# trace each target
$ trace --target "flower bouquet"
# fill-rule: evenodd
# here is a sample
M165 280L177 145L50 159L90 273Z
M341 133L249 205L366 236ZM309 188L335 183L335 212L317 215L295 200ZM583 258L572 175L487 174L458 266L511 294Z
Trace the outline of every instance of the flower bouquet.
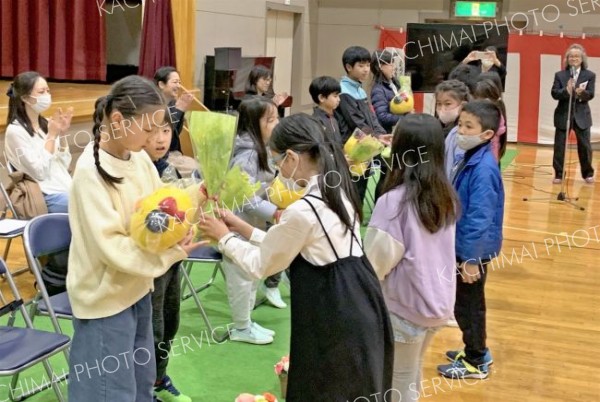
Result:
M289 356L284 356L280 361L275 364L274 368L275 374L279 377L280 381L281 391L282 397L286 398L287 388L287 383L289 368Z
M254 395L247 393L243 393L238 396L235 400L235 402L277 402L277 398L273 395L269 393L264 393L261 395Z
M184 238L192 226L195 210L190 195L183 190L175 187L163 187L136 203L135 210L131 217L129 229L131 236L139 247L154 253L159 253L175 245Z
M260 183L251 183L249 176L238 167L229 168L230 161L236 133L237 117L232 115L213 112L192 112L190 119L190 137L196 157L200 166L208 199L205 210L210 213L216 205L222 208L233 209L239 208L244 204L244 200L250 200L260 187Z
M350 171L353 176L363 176L369 165L369 161L383 150L384 146L380 141L371 135L368 135L358 128L356 128L353 133L344 145L344 151L348 159L352 161L350 165Z

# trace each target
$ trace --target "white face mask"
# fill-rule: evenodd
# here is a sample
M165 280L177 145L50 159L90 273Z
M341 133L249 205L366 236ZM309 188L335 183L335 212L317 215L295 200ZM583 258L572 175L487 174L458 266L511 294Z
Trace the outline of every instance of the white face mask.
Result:
M456 107L452 109L436 109L437 114L440 121L444 124L448 124L455 121L458 117L459 115L460 107L456 106L458 107Z
M481 61L483 67L487 69L491 68L494 63L492 60L487 59L483 59L482 62Z
M30 105L35 112L39 114L43 113L44 111L48 110L52 103L51 96L49 93L47 93L36 97L34 96L30 96L35 99L36 99L36 103L31 105Z
M462 149L466 151L470 150L487 141L486 139L482 139L483 133L478 135L467 135L457 134L457 146Z

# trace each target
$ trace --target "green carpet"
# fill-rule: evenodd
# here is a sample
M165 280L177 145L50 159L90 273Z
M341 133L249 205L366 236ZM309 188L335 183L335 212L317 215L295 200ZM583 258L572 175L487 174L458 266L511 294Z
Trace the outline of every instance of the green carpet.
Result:
M243 392L257 393L270 392L280 397L279 378L274 374L273 366L282 356L289 353L290 319L290 309L277 309L264 304L256 308L252 315L253 319L265 327L276 331L275 341L269 345L259 346L227 341L219 345L215 342L208 331L194 302L191 298L181 303L181 320L178 334L174 342L168 372L176 386L194 401L233 402L236 396ZM212 287L201 293L201 299L213 326L218 327L216 332L221 332L230 321L229 311L223 278L220 274ZM40 384L47 378L41 364L26 371L19 380L23 390L31 389L33 382ZM197 285L205 282L212 271L212 265L195 264L192 270L192 278ZM47 390L28 399L33 402L48 402L57 400L52 390ZM63 354L51 359L54 370L61 374L67 369ZM10 378L0 378L0 401L6 398ZM50 321L44 317L36 317L35 324L36 328L50 330ZM67 334L72 335L72 327L69 321L61 321L62 328ZM280 288L285 301L289 304L289 290L284 284ZM22 391L17 391L14 395L19 396ZM23 326L18 321L16 326ZM5 324L5 318L0 323Z
M290 312L289 308L281 310L265 305L259 306L253 313L253 319L262 325L276 331L275 342L270 345L260 346L231 342L218 344L213 341L192 299L188 299L181 304L181 321L178 335L174 341L168 372L179 389L196 401L219 402L232 402L239 393L246 392L254 393L271 392L280 397L279 381L273 370L274 364L284 355L288 353L290 329L289 324ZM200 295L213 326L220 326L218 332L227 327L230 317L223 279L219 274L214 285ZM20 378L20 385L23 390L31 389L33 383L41 384L46 377L42 366L38 365L28 370ZM196 264L192 271L192 279L198 284L205 282L212 271L212 265ZM47 390L27 400L34 402L48 402L56 400L52 390ZM67 369L63 355L59 355L51 360L54 369L60 373ZM517 150L507 150L501 162L503 171L517 155ZM0 383L0 401L6 399L9 378L1 378ZM37 328L50 330L51 326L48 319L44 317L37 317L35 323ZM373 204L368 200L364 207L365 224L369 220ZM369 182L369 193L374 194L378 173ZM72 334L72 328L69 321L61 321L63 328L67 334ZM284 285L280 286L285 301L289 303L289 290Z
M507 148L504 155L501 160L501 170L504 171L512 162L516 157L518 154L518 150L508 149Z

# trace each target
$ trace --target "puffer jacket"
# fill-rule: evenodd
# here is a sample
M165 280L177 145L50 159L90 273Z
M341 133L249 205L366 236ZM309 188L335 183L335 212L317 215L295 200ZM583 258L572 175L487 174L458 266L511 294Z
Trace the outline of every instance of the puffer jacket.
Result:
M455 177L453 184L459 196L461 207L461 215L456 227L456 258L461 262L479 263L481 261L490 260L500 253L502 245L502 234L504 207L504 190L500 171L496 160L492 152L489 142L466 152L464 160Z
M380 82L374 84L371 90L371 102L374 108L378 120L381 125L386 131L387 133L391 133L394 126L402 116L390 113L390 101L394 98L395 94L392 88L388 82Z

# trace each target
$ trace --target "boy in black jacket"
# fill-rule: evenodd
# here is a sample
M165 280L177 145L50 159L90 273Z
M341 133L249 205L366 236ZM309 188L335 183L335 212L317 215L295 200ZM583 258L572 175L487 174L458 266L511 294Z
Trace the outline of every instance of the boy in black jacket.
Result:
M334 113L340 102L340 96L341 88L339 83L335 78L327 76L322 76L314 79L309 86L309 92L316 105L313 110L313 117L321 122L325 130L327 138L338 143L343 146L342 138L340 132L340 128Z
M341 79L341 91L339 107L335 110L335 115L340 127L342 141L346 142L357 127L367 134L371 134L379 139L384 145L389 145L391 138L391 134L387 134L385 129L380 125L364 90L361 84L369 77L371 56L367 49L359 46L352 46L345 50L342 57L343 65L347 75ZM366 193L368 179L371 174L370 168L363 176L354 179L356 183L361 201Z

